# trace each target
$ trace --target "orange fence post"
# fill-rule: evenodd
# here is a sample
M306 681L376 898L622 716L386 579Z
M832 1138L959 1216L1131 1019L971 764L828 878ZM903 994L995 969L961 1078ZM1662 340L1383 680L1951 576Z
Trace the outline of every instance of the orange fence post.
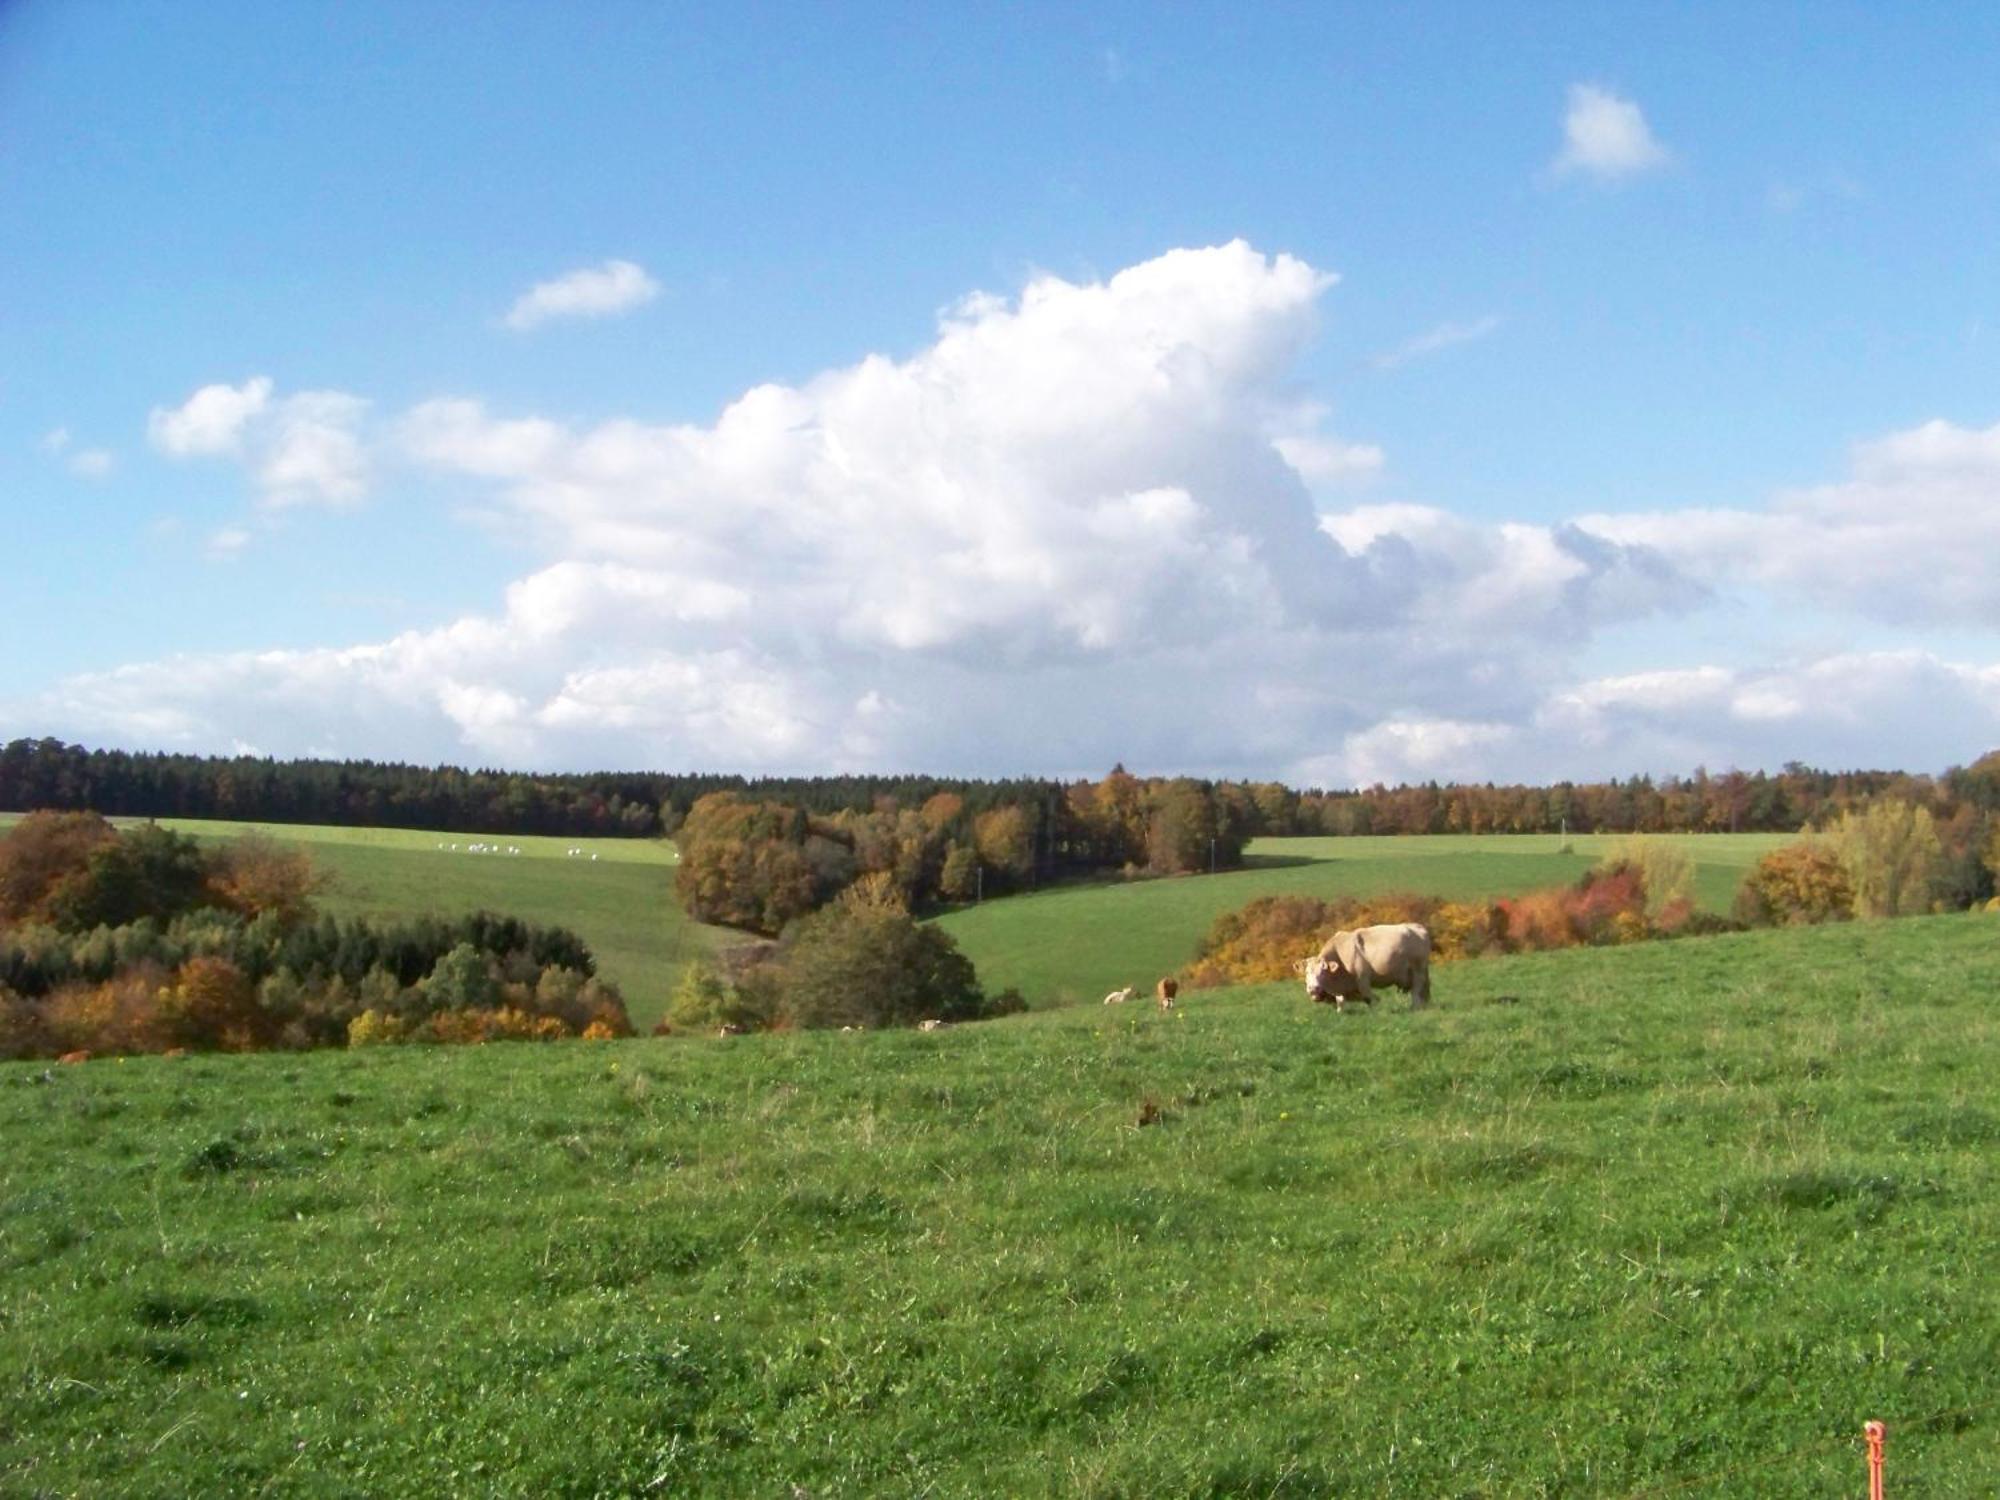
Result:
M1881 1421L1871 1420L1864 1423L1864 1432L1868 1447L1869 1481L1869 1500L1883 1500L1883 1475L1885 1426Z

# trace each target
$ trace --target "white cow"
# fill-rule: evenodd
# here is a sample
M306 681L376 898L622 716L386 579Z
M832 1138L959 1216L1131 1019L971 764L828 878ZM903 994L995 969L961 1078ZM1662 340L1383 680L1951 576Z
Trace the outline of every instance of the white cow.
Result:
M1308 998L1343 1009L1347 999L1358 998L1371 1006L1375 1001L1374 986L1380 984L1408 991L1412 1010L1426 1006L1429 996L1430 933L1422 924L1403 922L1335 932L1315 957L1295 963L1295 971L1304 974Z
M1124 1003L1133 999L1136 993L1136 987L1128 986L1122 989L1112 992L1105 997L1103 1003L1107 1005Z

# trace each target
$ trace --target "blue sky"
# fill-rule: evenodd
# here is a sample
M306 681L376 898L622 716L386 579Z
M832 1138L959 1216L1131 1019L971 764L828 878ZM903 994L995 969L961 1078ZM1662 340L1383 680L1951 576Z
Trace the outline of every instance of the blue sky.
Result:
M2000 425L2000 14L1892 7L924 8L16 3L0 8L0 484L12 543L0 565L13 623L0 663L0 729L132 746L384 755L521 764L1084 771L1127 764L1338 782L1409 775L1595 775L1801 760L1940 768L2000 743ZM644 290L618 309L507 319L534 286L568 308L618 261ZM721 420L757 387L781 390L792 425ZM207 387L240 393L222 426L170 419ZM1152 265L1163 288L1121 292L1120 272Z

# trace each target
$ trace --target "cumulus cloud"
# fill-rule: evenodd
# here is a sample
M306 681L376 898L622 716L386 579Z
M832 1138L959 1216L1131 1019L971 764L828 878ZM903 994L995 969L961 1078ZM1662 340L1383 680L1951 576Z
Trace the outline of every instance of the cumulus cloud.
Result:
M1706 587L1647 540L1616 541L1569 524L1553 525L1474 521L1434 507L1401 503L1363 506L1323 516L1320 527L1355 562L1356 608L1402 630L1420 630L1433 645L1503 640L1516 647L1581 638L1604 626L1690 609L1706 598Z
M1838 653L1796 663L1737 669L1709 666L1595 679L1550 696L1534 722L1535 739L1558 747L1557 762L1569 765L1625 764L1688 769L1697 764L1772 767L1802 757L1830 766L1941 769L1946 761L1970 759L2000 737L2000 663L1957 662L1927 650Z
M274 384L269 377L258 376L236 388L220 382L199 388L178 408L153 408L148 423L149 439L157 450L175 458L239 453L246 429L268 409Z
M66 684L68 719L115 725L129 700L136 725L171 697L190 737L363 746L391 703L444 754L475 751L519 760L817 766L846 763L1094 767L1143 742L1172 743L1193 762L1268 756L1302 724L1273 718L1269 705L1343 723L1351 711L1313 682L1352 562L1320 532L1309 484L1380 466L1380 453L1327 431L1324 410L1299 405L1289 375L1333 278L1296 259L1235 244L1169 253L1096 283L1038 276L1012 298L972 296L945 312L932 344L904 361L872 356L801 384L747 390L708 425L611 422L581 427L454 398L423 403L394 424L394 461L480 484L553 563L510 588L503 610L369 647L158 664ZM266 475L283 413L348 422L263 389L263 406L233 426L238 456ZM314 681L324 712L304 708L293 681Z
M503 319L507 327L519 331L530 330L552 320L566 318L600 318L626 312L656 299L661 286L635 262L612 258L597 266L577 269L535 285L517 299Z
M1936 421L1857 445L1847 479L1783 493L1763 509L1697 509L1583 516L1577 525L1617 544L1646 547L1705 577L1762 587L1830 609L1900 625L2000 626L2000 570L1991 565L2000 554L2000 424L1981 429Z
M1325 408L1300 398L1294 371L1335 279L1297 259L1235 244L1167 253L1096 282L1037 276L1012 297L972 295L946 311L928 346L742 392L709 423L565 422L457 396L428 401L370 429L360 400L330 391L283 395L266 380L209 388L156 418L158 447L239 461L266 493L327 494L340 474L398 465L407 483L438 475L543 560L484 612L362 646L177 658L73 678L0 720L115 743L470 760L530 766L721 766L751 771L919 768L990 774L1100 772L1111 763L1334 784L1439 776L1532 780L1805 759L1932 767L2000 740L2000 669L1932 654L1870 654L1589 678L1577 663L1606 630L1698 614L1733 590L1797 591L1857 613L1995 624L2000 603L1979 565L1999 548L2000 433L1934 423L1861 446L1848 479L1740 510L1587 517L1549 523L1478 519L1399 499L1357 504L1340 487L1385 468L1381 450L1338 434ZM248 542L234 527L210 539L217 556Z
M1580 173L1605 181L1625 178L1664 166L1672 156L1655 138L1638 104L1593 84L1575 84L1570 87L1564 123L1564 146L1551 167L1559 175Z
M786 635L811 618L846 648L1025 658L1210 637L1217 628L1312 617L1322 606L1299 558L1313 543L1313 510L1300 473L1270 436L1282 376L1313 327L1314 304L1332 280L1289 256L1266 257L1241 244L1169 254L1092 285L1039 277L1012 303L982 296L950 309L932 346L904 362L874 356L798 386L765 385L742 394L708 427L613 422L580 430L538 419L497 418L476 401L440 400L416 408L402 425L405 451L420 464L500 482L505 500L566 556L676 562L712 577L747 567L757 573L758 616ZM1369 465L1372 455L1295 424L1280 437L1305 469Z
M237 386L218 383L200 388L178 407L155 407L148 422L149 439L156 450L172 458L224 457L242 464L257 489L261 505L272 509L307 505L346 506L360 501L368 492L371 464L360 430L370 404L359 397L333 390L304 391L280 398L270 377L256 376Z

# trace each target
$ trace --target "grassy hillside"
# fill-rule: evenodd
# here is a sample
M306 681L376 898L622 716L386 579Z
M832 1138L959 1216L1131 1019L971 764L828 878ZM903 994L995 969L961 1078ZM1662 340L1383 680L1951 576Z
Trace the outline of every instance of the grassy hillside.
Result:
M1896 1493L1985 1494L2000 1465L2000 1281L1990 1273L1999 1205L2000 923L1964 915L1474 962L1445 970L1436 1007L1334 1016L1277 987L1204 994L1175 1014L1087 1007L944 1031L0 1066L0 1493L269 1494L1600 1495L1687 1484L1690 1493L1812 1497L1856 1491L1862 1419L1889 1421Z
M1075 886L995 900L939 919L974 960L988 988L1016 987L1038 1004L1090 1001L1129 983L1149 989L1155 979L1184 965L1216 917L1267 894L1347 895L1407 891L1456 898L1488 897L1572 882L1597 862L1618 836L1573 837L1567 854L1553 835L1265 839L1252 842L1247 869L1213 876ZM1674 835L1696 862L1698 901L1711 910L1726 911L1746 870L1762 853L1789 840L1787 835Z
M335 915L393 918L427 911L448 915L487 909L572 928L588 942L603 972L621 986L635 1023L647 1028L660 1016L683 964L708 952L719 931L688 920L673 898L674 845L665 840L545 838L305 825L239 824L166 818L161 824L205 841L233 838L249 828L281 842L303 845L335 882L317 904ZM472 842L519 848L520 855L470 853ZM19 816L0 815L0 832Z

